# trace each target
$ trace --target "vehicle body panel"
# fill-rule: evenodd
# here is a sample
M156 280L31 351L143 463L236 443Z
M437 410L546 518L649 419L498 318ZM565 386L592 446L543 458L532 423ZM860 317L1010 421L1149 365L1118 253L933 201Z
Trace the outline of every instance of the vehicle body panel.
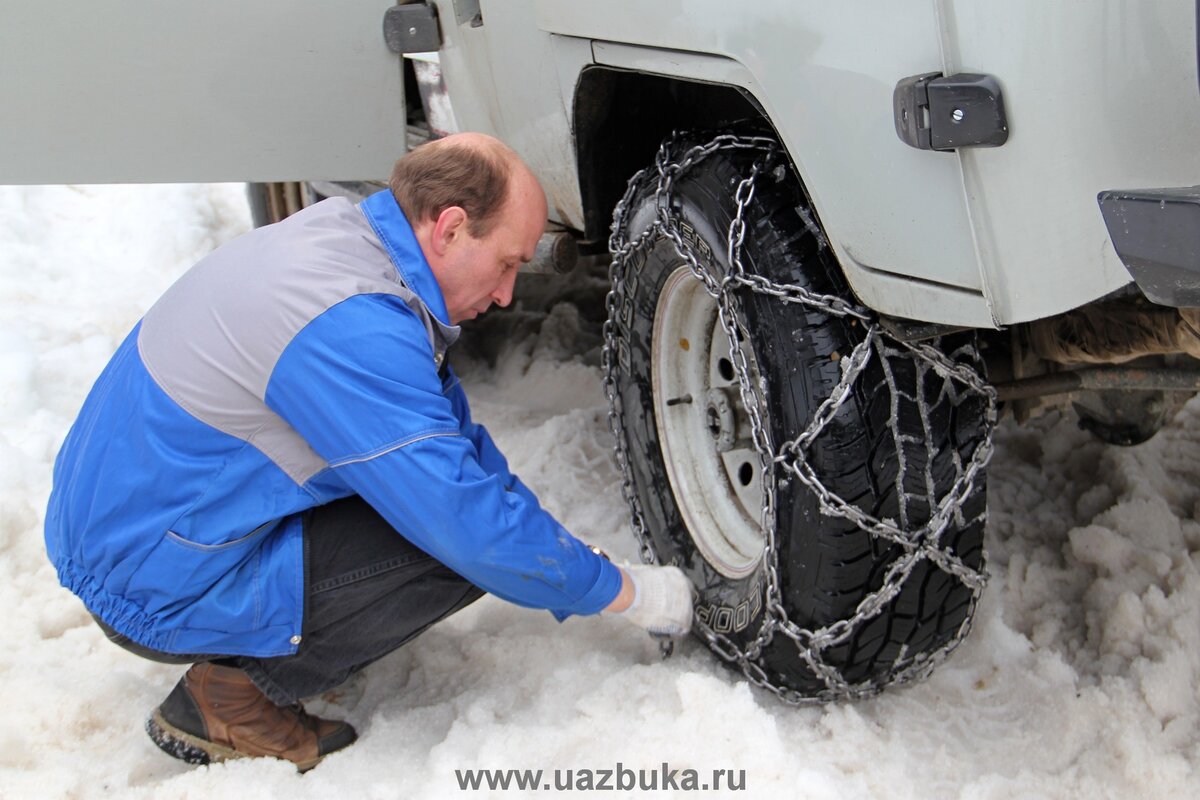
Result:
M818 200L822 196L809 178L806 185L815 203L831 245L837 253L848 280L860 299L872 308L899 316L916 319L928 319L932 315L940 323L978 327L991 327L993 323L990 309L982 292L930 280L915 281L912 276L902 276L890 271L873 269L859 261L829 221ZM742 64L727 58L677 51L666 51L597 41L593 46L596 63L663 75L662 70L670 70L669 74L690 79L742 87L757 99L765 96L765 90ZM967 237L962 246L970 247L969 229L964 216L963 227ZM823 196L838 196L837 189ZM771 107L765 107L767 114L772 115ZM922 264L933 258L931 253Z
M536 27L530 0L481 4L483 24L475 28L468 22L456 23L455 2L444 0L438 4L443 43L439 54L448 91L454 105L456 117L464 130L482 131L497 136L522 154L546 189L550 218L572 228L582 228L579 186L569 119L569 103L563 100L555 67L557 49L550 36Z
M213 0L203 3L109 0L99 3L48 3L0 0L0 104L6 121L0 128L0 183L230 181L361 178L386 175L405 145L405 107L399 57L387 49L381 30L389 0L354 0L332 3L315 0Z
M598 3L537 0L538 23L545 31L646 48L636 68L668 76L682 56L668 51L655 56L650 48L716 55L737 62L748 77L743 81L766 112L785 143L844 265L863 268L850 280L860 292L870 280L869 269L919 277L933 283L980 292L982 286L962 190L961 174L953 156L930 160L898 141L892 120L892 91L898 78L938 69L940 48L936 17L931 6L898 4L884 0L846 4L809 0L769 0L738 4L709 0L675 0L650 4L627 0Z
M1195 0L985 3L939 0L934 2L765 0L735 4L720 0L480 0L437 0L443 44L438 54L458 124L502 137L528 161L546 189L552 220L583 229L580 171L604 166L576 163L574 116L583 69L599 67L736 87L760 106L786 147L856 295L881 314L983 328L1026 321L1077 308L1130 283L1108 237L1096 200L1099 191L1200 184L1200 95L1197 91ZM385 49L381 27L387 0L334 4L266 0L245 6L223 0L203 6L123 0L67 8L0 0L7 24L0 31L0 101L13 122L0 128L0 182L336 179L382 178L406 145L401 59ZM904 77L938 71L991 73L1002 85L1011 134L1003 146L933 153L908 147L895 133L891 93Z
M1200 95L1197 86L1196 3L1192 0L1145 2L1094 0L1084 3L1009 2L985 3L946 0L942 5L947 72L989 72L1002 80L1012 133L1003 147L960 150L966 192L979 247L988 296L998 320L1005 323L1021 322L1062 312L1112 292L1131 280L1110 242L1096 198L1104 190L1196 185L1200 182Z

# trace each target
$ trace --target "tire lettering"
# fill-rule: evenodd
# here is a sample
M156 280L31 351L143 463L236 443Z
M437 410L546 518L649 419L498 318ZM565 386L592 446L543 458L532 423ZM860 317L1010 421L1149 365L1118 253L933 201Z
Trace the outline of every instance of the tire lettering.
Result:
M624 292L625 296L631 298L637 296L640 279L640 273L634 272L627 275L625 282Z
M734 616L734 625L736 630L742 630L749 624L749 606L748 602L743 602L737 606Z
M685 221L679 221L679 231L682 238L698 255L710 260L712 256L712 250L710 246L692 226Z
M707 604L698 606L695 612L700 621L718 633L727 633L738 632L748 627L753 619L757 617L763 606L763 587L760 581L752 591L749 597L735 607Z

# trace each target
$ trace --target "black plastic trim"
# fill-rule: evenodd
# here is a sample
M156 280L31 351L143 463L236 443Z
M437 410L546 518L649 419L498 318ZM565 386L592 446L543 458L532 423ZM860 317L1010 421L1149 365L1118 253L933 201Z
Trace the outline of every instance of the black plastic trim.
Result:
M907 77L898 82L893 93L894 124L899 138L913 148L944 151L952 150L962 147L993 147L1002 145L1007 141L1009 132L1002 91L998 80L988 74L962 73L944 77L937 72Z
M442 43L436 7L425 3L411 3L387 8L383 23L383 31L387 47L393 52L400 54L438 51Z
M1187 187L1138 190L1111 190L1098 193L1098 202L1115 249L1134 281L1148 299L1162 305L1174 307L1200 307L1200 186Z

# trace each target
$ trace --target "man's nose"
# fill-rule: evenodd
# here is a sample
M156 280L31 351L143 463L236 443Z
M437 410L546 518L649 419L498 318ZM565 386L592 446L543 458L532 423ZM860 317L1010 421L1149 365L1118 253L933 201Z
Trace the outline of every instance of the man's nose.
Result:
M515 284L516 276L514 273L511 277L503 280L491 297L499 307L507 307L511 302Z

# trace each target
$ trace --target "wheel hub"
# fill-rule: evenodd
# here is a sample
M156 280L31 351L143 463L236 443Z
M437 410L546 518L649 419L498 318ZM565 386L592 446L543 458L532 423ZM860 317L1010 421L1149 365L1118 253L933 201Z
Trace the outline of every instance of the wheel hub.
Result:
M717 452L727 452L733 449L737 443L737 437L739 418L744 419L746 415L742 411L740 399L732 397L732 392L726 388L714 388L707 391L707 405L705 413L707 428L714 441Z

